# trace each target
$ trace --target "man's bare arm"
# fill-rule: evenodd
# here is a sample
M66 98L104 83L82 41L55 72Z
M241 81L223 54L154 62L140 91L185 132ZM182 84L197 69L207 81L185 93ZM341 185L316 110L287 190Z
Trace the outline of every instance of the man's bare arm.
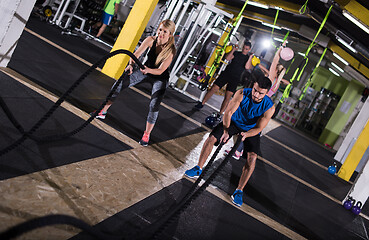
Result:
M256 135L262 131L267 125L272 117L275 111L275 107L273 106L269 109L268 109L258 121L255 127L246 132L242 132L243 140L248 137L251 137Z

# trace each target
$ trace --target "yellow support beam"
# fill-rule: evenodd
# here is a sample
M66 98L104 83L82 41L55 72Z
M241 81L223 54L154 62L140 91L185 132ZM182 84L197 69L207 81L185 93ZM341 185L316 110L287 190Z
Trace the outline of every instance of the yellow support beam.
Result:
M157 4L159 0L136 0L124 25L112 49L114 51L120 49L125 49L133 52ZM103 73L111 77L116 79L120 77L124 70L129 60L129 56L125 55L117 55L107 60L102 70Z
M267 16L262 14L251 12L245 12L243 15L244 18L250 19L256 21L272 24L273 26L274 22L274 17ZM278 19L277 18L276 24L277 26L287 28L292 31L297 32L299 31L300 25L291 22Z
M265 15L249 11L245 11L242 15L244 18L249 19L256 21L268 23L273 24L274 22L274 17L272 17ZM300 25L286 21L278 19L277 20L276 25L288 28L289 30L297 32L299 30L300 26ZM240 9L235 7L229 6L225 4L219 3L215 3L218 8L223 10L229 13L236 15L238 14ZM297 12L298 14L298 9Z
M369 69L358 60L352 56L346 51L334 43L335 42L329 41L328 48L332 51L338 54L351 64L355 69L369 79ZM369 11L357 2L353 0L337 0L336 2L341 5L341 7L347 10L352 13L359 18L365 23L369 25ZM299 14L300 5L276 0L261 0L257 2L270 6L277 6L282 8L286 11L294 12ZM245 11L242 17L256 21L261 21L273 24L275 18L261 14L248 11ZM282 21L277 18L277 25L284 27L286 27L290 30L299 33L300 25L286 21ZM239 8L233 7L225 4L217 3L216 4L217 7L223 10L233 14L239 12ZM368 18L368 21L366 22L365 18ZM366 58L366 56L362 56Z
M355 58L348 53L340 47L331 41L328 44L328 48L339 55L343 58L354 68L366 77L369 78L369 70L366 66L362 64Z
M368 121L362 132L360 134L356 142L352 148L344 163L341 167L338 173L338 176L348 182L359 163L368 147L369 147L369 121Z
M254 0L254 2L258 2L262 4L267 5L270 7L279 7L284 9L282 10L288 12L292 13L299 14L299 10L301 7L301 5L281 0L263 0L265 1ZM240 8L233 7L225 4L219 3L217 1L216 5L217 7L233 14L237 14L238 13Z
M341 7L341 8L346 10L349 12L363 23L369 26L369 10L356 1L354 0L336 0L336 1Z

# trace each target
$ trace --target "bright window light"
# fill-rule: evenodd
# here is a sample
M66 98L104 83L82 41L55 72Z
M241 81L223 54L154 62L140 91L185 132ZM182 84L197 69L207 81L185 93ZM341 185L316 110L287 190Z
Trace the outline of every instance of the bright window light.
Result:
M335 53L333 53L333 56L340 60L342 62L346 65L348 65L350 64L339 55Z
M269 7L270 6L266 5L256 2L248 1L248 4L253 6L262 8L267 9L269 9Z
M269 39L265 39L262 43L263 48L266 49L264 48L269 48L271 45L271 41Z
M284 9L280 7L275 6L277 7L274 8L277 10L283 11Z
M283 39L274 37L273 39L276 41L280 42L284 42L284 40ZM286 42L287 43L288 43L287 39Z
M331 62L332 65L341 72L344 72L344 70L338 66L338 65L333 62Z
M367 33L369 34L369 28L365 25L359 20L348 12L349 11L343 10L342 14L356 25L362 29Z
M271 24L262 22L263 25L273 28L281 30L280 29L282 28L276 25Z
M349 44L342 39L338 37L337 36L337 40L346 47L350 50L355 53L357 53L357 50L355 49Z
M338 73L331 68L329 68L329 72L330 70L334 75L339 76L340 76Z

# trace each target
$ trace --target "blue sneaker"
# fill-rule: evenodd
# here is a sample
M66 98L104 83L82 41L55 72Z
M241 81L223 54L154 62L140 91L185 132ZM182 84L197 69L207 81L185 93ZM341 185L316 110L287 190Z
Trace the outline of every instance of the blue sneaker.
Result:
M193 167L193 168L186 171L185 174L187 177L192 178L198 178L202 172L202 169L198 166L197 166Z
M235 192L231 195L232 201L233 203L239 207L241 207L241 206L243 203L243 191L239 190L235 190Z

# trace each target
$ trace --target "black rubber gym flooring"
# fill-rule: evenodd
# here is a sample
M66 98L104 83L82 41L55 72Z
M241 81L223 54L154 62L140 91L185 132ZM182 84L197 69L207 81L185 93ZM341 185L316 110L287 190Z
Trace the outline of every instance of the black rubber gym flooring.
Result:
M258 161L256 169L245 189L244 203L308 239L367 239L366 233L369 229L369 221L360 217L356 217L341 206L317 192L262 162ZM174 219L156 239L289 239L236 208L205 191L195 200L189 206L179 217ZM170 211L183 197L187 192L190 184L187 180L184 179L162 190L129 208L94 226L99 230L109 234L121 236L125 239L145 239L159 227L155 224L165 217ZM244 161L231 160L217 177L213 184L230 195L236 187ZM89 239L89 234L82 233L71 239ZM215 163L213 169L219 164Z
M54 142L37 143L32 140L28 139L19 147L0 157L0 178L1 180L25 174L39 171L109 154L130 149L130 147L102 131L92 125L88 125L87 127L75 135L67 139ZM0 95L20 125L27 131L52 107L54 103L20 83L0 72ZM85 121L74 114L60 107L59 107L53 115L35 132L34 136L46 136L67 133L82 125ZM0 145L2 149L10 145L22 136L7 117L1 109L0 120Z
M308 239L368 239L367 233L369 224L367 220L359 216L355 217L340 205L313 189L262 161L258 160L255 171L245 189L244 203L248 205ZM286 237L207 192L195 200L173 225L167 229L160 239L285 239ZM86 65L24 31L9 66L49 90L60 95L87 69ZM7 159L2 175L6 178L55 166L96 156L92 152L97 151L102 155L128 148L115 140L119 150L112 146L111 139L103 141L104 133L89 125L89 130L67 141L40 146L29 139L12 159L22 157L26 161L30 159L38 163L23 167L17 162ZM95 226L107 232L130 237L139 231L143 236L149 225L162 217L173 203L186 193L190 183L183 179ZM335 176L329 175L327 171L279 145L266 137L262 137L262 157L341 201L352 185ZM149 99L128 88L119 98L109 112L105 122L136 140L141 137L144 127ZM77 89L67 101L88 112L96 108L108 92L114 81L95 70ZM284 127L280 127L266 134L325 166L329 166L334 160L331 152ZM205 130L161 106L159 120L152 135L153 143L167 140ZM34 112L40 114L46 111L44 104L53 104L28 89L7 95L6 101L21 119L26 129L33 124ZM99 52L94 56L84 49L86 45L82 39L68 36L69 40L64 41L55 27L32 20L26 25L49 39L54 39L59 45L92 62L103 53ZM206 107L201 111L193 111L194 101L173 90L168 90L164 103L200 122L212 111ZM235 189L245 160L236 161L232 159L214 181L213 185L230 195ZM40 133L49 133L56 128L61 131L81 120L64 110L58 110L53 121L48 122ZM0 116L5 127L1 129L2 139L8 145L17 138L18 134L10 122ZM71 150L70 155L66 158L59 152L68 149L74 149L79 143L91 147L91 152L85 151L88 157L79 155ZM150 86L143 85L138 88L147 93ZM9 80L12 84L10 90L21 87ZM95 51L96 46L87 46L91 52ZM2 94L10 91L2 87ZM74 239L85 239L82 234ZM100 141L110 143L107 145L100 145ZM27 99L20 98L32 93ZM367 206L362 211L367 214ZM22 109L29 104L26 111ZM15 99L10 98L15 96L20 96Z
M108 52L94 45L82 40L80 37L76 37L64 35L61 34L62 30L44 22L40 22L37 18L32 18L32 16L28 22L26 27L35 32L57 44L88 61L91 63L95 63L99 59L106 55ZM194 100L183 95L174 90L168 88L165 95L163 102L176 109L184 109L182 113L202 123L206 117L210 115L214 110L206 106L200 111L193 110L193 106L197 103ZM143 84L136 87L148 94L150 94L151 90L149 84ZM99 75L92 81L98 81L98 78L103 78ZM47 81L43 81L48 86ZM101 81L106 81L105 78Z
M60 96L71 86L88 67L83 63L29 33L24 31L10 62L8 66L50 91ZM127 89L122 92L109 111L105 122L125 134L138 141L142 136L145 126L149 103L149 98L145 97L131 89ZM99 106L108 94L114 82L114 80L96 70L91 73L78 87L69 97L68 101L86 112L91 112ZM155 143L168 140L174 138L188 135L205 130L161 106L158 121L152 133L150 142ZM168 89L167 96L164 102L171 106L176 107L180 106L183 111L192 117L196 117L199 121L203 121L207 115L211 113L210 108L205 107L206 111L199 112L192 109L196 102L189 98L182 96L173 101L172 100L181 94L172 90ZM145 83L140 85L140 89L149 94L151 88L150 84ZM92 45L91 50L98 48ZM80 43L85 40L79 38ZM53 28L51 26L41 23L48 27Z
M306 138L292 131L286 131L286 127L282 126L282 127L274 129L273 131L269 131L267 135L278 141L282 142L289 147L299 152L308 157L313 159L319 163L328 167L327 162L331 164L334 162L328 162L334 157L334 153L331 152L321 146L317 146L317 143L311 141L307 141Z
M172 221L167 226L163 231L157 233L156 239L179 239L184 240L207 239L288 239L288 238L264 224L237 209L237 208L205 191L190 204L188 208ZM175 183L131 207L96 225L96 228L104 233L123 237L123 239L153 239L153 234L161 224L155 224L177 204L181 201L191 187L192 182L183 179ZM82 233L70 239L76 240L79 239L91 239L91 236L85 233Z
M300 156L290 151L278 144L274 143L269 139L265 137L262 137L261 142L262 156L273 163L281 167L288 172L294 175L338 199L343 199L352 186L351 184L335 176L329 174L327 170L319 167ZM282 133L287 137L291 132L286 129L279 127L269 133L276 131ZM321 156L320 160L325 166L330 162L332 158L325 159ZM314 148L310 148L312 152L319 150L320 146L315 146ZM310 141L301 139L300 144L306 144Z

